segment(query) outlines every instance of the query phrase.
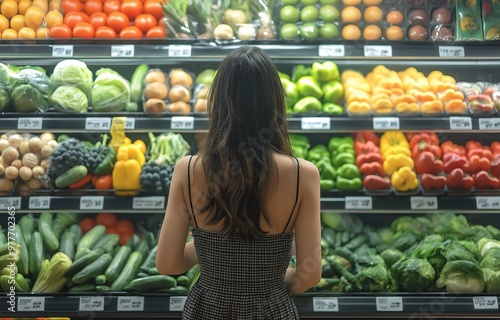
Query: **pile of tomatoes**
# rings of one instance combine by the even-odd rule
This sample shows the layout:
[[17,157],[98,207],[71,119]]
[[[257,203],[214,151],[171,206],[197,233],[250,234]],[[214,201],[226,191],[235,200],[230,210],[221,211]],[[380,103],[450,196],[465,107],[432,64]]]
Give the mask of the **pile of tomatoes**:
[[119,235],[120,239],[118,244],[122,245],[126,244],[129,239],[134,235],[135,231],[134,225],[130,220],[124,219],[118,219],[116,215],[112,213],[99,213],[93,218],[89,217],[84,219],[79,222],[79,226],[84,234],[91,230],[94,226],[98,225],[102,225],[106,227],[106,233],[110,233]]
[[103,38],[107,39],[118,38],[138,39],[141,38],[166,38],[165,27],[159,24],[163,17],[163,9],[160,2],[166,0],[71,0],[62,0],[62,9],[64,16],[62,23],[55,24],[50,27],[50,38]]

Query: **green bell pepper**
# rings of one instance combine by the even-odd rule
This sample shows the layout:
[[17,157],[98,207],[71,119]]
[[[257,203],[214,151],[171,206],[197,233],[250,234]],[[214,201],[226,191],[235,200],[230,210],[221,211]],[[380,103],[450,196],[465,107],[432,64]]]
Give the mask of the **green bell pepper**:
[[312,74],[317,81],[322,82],[326,82],[339,79],[340,75],[338,67],[334,62],[330,61],[326,61],[322,63],[318,62],[314,62],[312,65]]
[[301,147],[303,146],[296,145],[292,145],[292,152],[295,157],[303,159],[306,159],[307,155],[307,148]]
[[320,189],[325,191],[334,189],[335,187],[335,181],[333,180],[325,179],[321,179],[320,182]]
[[329,162],[330,157],[330,153],[325,145],[323,145],[319,144],[309,150],[307,156],[307,160],[312,162],[315,163],[322,159],[327,159]]
[[354,140],[352,137],[348,136],[344,137],[337,137],[331,138],[328,145],[328,149],[332,152],[337,151],[340,145],[346,145],[344,144],[350,145],[353,150],[354,148]]
[[295,82],[302,77],[312,75],[312,68],[305,67],[304,65],[298,65],[294,68],[292,76],[292,81]]
[[358,168],[355,164],[347,163],[338,168],[337,172],[338,176],[344,178],[348,179],[361,178],[361,174]]
[[321,179],[331,180],[335,180],[337,176],[337,172],[333,166],[329,163],[325,163],[322,167],[320,171],[320,175]]
[[322,88],[324,95],[323,99],[325,102],[338,103],[342,101],[344,97],[344,90],[343,86],[341,82],[334,80],[336,81],[331,81],[323,85]]
[[310,144],[308,139],[306,136],[297,134],[290,134],[289,136],[290,144],[293,146],[300,146],[304,148],[308,149],[310,148]]
[[338,176],[336,180],[336,184],[338,189],[341,190],[346,190],[350,191],[359,190],[362,186],[362,182],[361,178],[348,179],[340,176]]
[[323,113],[328,114],[338,114],[336,115],[344,114],[344,107],[341,106],[333,103],[328,102],[328,103],[323,104],[322,111]]
[[94,170],[94,174],[98,176],[104,175],[112,173],[116,159],[116,154],[113,148],[108,147],[108,151],[109,150],[104,159]]
[[342,165],[347,164],[355,164],[355,156],[351,153],[343,152],[345,153],[339,153],[332,157],[332,165],[336,168],[340,168]]
[[289,75],[285,73],[278,71],[279,78],[282,79],[291,80]]

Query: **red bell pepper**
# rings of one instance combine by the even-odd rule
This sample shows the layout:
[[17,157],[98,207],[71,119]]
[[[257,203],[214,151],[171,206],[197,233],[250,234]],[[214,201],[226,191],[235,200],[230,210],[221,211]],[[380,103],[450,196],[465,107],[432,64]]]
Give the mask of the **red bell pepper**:
[[468,172],[469,164],[467,159],[463,156],[453,153],[447,153],[443,155],[444,169],[444,173],[449,173],[455,169],[460,169],[465,171]]
[[497,155],[490,163],[490,171],[493,176],[500,178],[500,155]]
[[371,190],[376,190],[389,189],[390,187],[390,181],[389,177],[383,177],[375,175],[368,175],[364,177],[363,181],[363,185],[366,189]]
[[439,145],[431,144],[427,142],[421,142],[417,144],[412,148],[412,159],[416,159],[418,155],[419,154],[424,151],[429,151],[432,153],[439,159],[441,158],[442,154],[441,147],[440,149]]
[[469,167],[467,172],[471,174],[478,173],[476,172],[483,171],[489,171],[491,166],[491,163],[489,159],[485,157],[481,157],[477,155],[474,155],[469,158]]
[[439,145],[439,140],[436,133],[430,133],[422,132],[424,133],[417,134],[411,137],[409,141],[410,147],[412,150],[414,146],[419,144],[421,143],[425,143],[433,145]]
[[490,146],[490,150],[491,150],[494,156],[499,155],[500,155],[500,143],[499,141],[496,141],[492,142]]
[[469,151],[475,149],[482,149],[483,145],[480,142],[471,140],[471,141],[466,142],[465,146],[467,151]]
[[355,137],[355,141],[365,142],[369,142],[369,141],[373,142],[376,146],[379,146],[379,137],[375,132],[371,131],[359,131],[361,132],[357,132]]
[[453,153],[466,156],[466,151],[465,147],[458,145],[449,140],[442,143],[441,146],[442,153],[443,155],[447,153]]
[[383,177],[387,175],[386,174],[381,163],[377,162],[372,162],[368,163],[363,163],[359,168],[360,173],[365,176],[370,175],[378,175]]
[[357,156],[356,161],[356,165],[359,167],[363,164],[365,163],[378,162],[381,164],[383,163],[383,159],[381,154],[372,152],[372,153],[365,154],[361,154]]
[[78,181],[70,185],[69,186],[70,189],[81,189],[87,186],[91,181],[93,177],[93,174],[90,173],[85,176],[85,177]]
[[480,157],[484,157],[490,160],[494,159],[493,158],[493,155],[490,149],[476,148],[478,149],[470,149],[467,153],[467,157],[470,158],[475,155],[479,156]]
[[444,165],[442,161],[436,158],[436,157],[432,152],[428,151],[422,151],[415,159],[415,172],[418,174],[422,174],[426,173],[437,174],[444,170]]
[[433,189],[442,189],[446,186],[447,180],[446,176],[442,175],[434,175],[429,173],[425,173],[421,175],[420,180],[422,188],[426,190]]
[[447,185],[449,189],[454,189],[471,190],[474,185],[474,177],[465,174],[463,169],[457,168],[451,171],[447,176]]
[[481,170],[475,176],[475,181],[474,185],[476,189],[499,189],[500,187],[500,179],[496,177],[490,175],[487,171]]
[[380,153],[379,147],[373,142],[371,141],[364,142],[358,141],[356,141],[354,146],[356,155],[366,154],[371,153]]

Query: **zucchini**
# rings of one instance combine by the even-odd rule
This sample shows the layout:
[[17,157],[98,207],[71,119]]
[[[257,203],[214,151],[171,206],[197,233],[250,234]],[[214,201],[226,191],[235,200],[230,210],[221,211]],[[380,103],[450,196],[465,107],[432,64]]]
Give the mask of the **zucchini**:
[[49,251],[54,252],[59,249],[59,241],[53,230],[53,218],[51,213],[47,212],[43,212],[40,216],[38,224],[38,230],[42,236],[43,242],[46,247]]
[[75,243],[78,243],[82,237],[83,235],[83,233],[79,225],[78,224],[74,224],[70,226],[69,230],[74,236]]
[[175,278],[171,276],[165,275],[156,275],[152,276],[146,277],[132,280],[129,285],[124,289],[127,291],[147,291],[159,289],[171,288],[177,286],[177,282]]
[[132,251],[132,249],[128,246],[121,246],[119,250],[113,258],[113,259],[107,268],[104,274],[109,282],[113,282],[118,276],[127,262],[128,259]]
[[79,181],[85,177],[88,173],[88,170],[85,166],[81,165],[76,165],[65,172],[56,178],[55,182],[55,186],[58,188],[64,188],[74,183]]
[[105,226],[101,225],[96,225],[83,236],[80,240],[77,245],[75,257],[75,259],[79,259],[85,251],[87,249],[91,249],[98,241],[100,239],[105,235],[106,230]]
[[157,245],[153,247],[152,247],[142,265],[141,268],[143,267],[148,269],[155,266],[156,262],[157,249],[158,249]]
[[24,236],[21,230],[20,224],[16,224],[15,227],[15,233],[16,235],[15,240],[20,246],[20,251],[19,258],[17,262],[18,268],[19,268],[19,272],[25,275],[29,275],[29,253],[28,248],[25,241]]
[[181,275],[176,278],[176,280],[177,284],[181,286],[188,287],[190,284],[190,280],[187,276],[183,275]]
[[95,288],[96,292],[107,292],[111,291],[111,288],[109,286],[105,285],[96,285]]
[[74,261],[71,266],[65,274],[66,277],[70,277],[74,275],[99,258],[99,256],[103,253],[102,250],[94,251],[87,250],[82,256]]
[[130,101],[132,102],[139,103],[141,100],[142,95],[143,91],[143,85],[144,79],[149,69],[148,65],[144,64],[140,64],[142,65],[137,66],[133,74],[132,75],[130,82],[130,90],[131,88]]
[[97,285],[105,285],[106,283],[106,276],[103,274],[102,274],[95,277],[94,282]]
[[83,284],[90,281],[94,279],[99,275],[100,275],[105,271],[112,259],[111,255],[104,253],[97,259],[91,263],[86,266],[72,277],[72,281],[77,284]]
[[138,272],[142,262],[142,256],[140,252],[135,251],[129,257],[125,266],[115,281],[112,283],[111,287],[112,291],[120,291],[124,289],[135,277]]
[[19,220],[19,224],[21,228],[21,230],[24,236],[26,244],[27,245],[29,246],[31,239],[32,235],[34,231],[35,222],[31,214],[27,214],[29,215],[25,215]]
[[69,231],[64,231],[64,232],[61,238],[59,251],[64,253],[72,260],[74,259],[75,249],[75,243],[74,234]]
[[135,250],[136,251],[140,253],[141,253],[142,257],[146,257],[149,251],[149,248],[147,242],[143,241],[141,241]]
[[84,284],[76,285],[71,287],[69,290],[69,292],[94,292],[96,287],[95,284],[91,283],[86,283]]
[[29,247],[29,252],[30,256],[29,261],[29,273],[35,278],[37,277],[42,263],[44,259],[44,249],[43,240],[41,234],[37,231],[35,231],[32,236],[31,241]]

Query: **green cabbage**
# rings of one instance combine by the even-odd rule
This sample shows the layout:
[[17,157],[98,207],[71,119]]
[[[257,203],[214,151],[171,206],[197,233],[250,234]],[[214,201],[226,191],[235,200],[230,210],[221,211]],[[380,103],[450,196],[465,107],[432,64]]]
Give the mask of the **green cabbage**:
[[49,100],[50,104],[57,110],[63,111],[78,112],[87,112],[88,100],[86,94],[77,87],[67,86],[59,86],[53,93]]
[[59,62],[55,67],[53,72],[51,76],[51,80],[58,86],[72,86],[76,87],[85,93],[87,97],[90,95],[90,91],[92,86],[93,76],[92,72],[88,68],[85,62],[78,60],[72,59],[68,59]]
[[92,111],[97,112],[113,112],[124,111],[130,101],[131,91],[129,82],[118,73],[116,71],[106,68],[101,68],[96,73],[97,76],[91,90],[91,99]]
[[12,88],[12,80],[14,76],[13,72],[5,65],[0,63],[0,112],[6,110],[10,103],[10,88]]
[[48,100],[54,89],[49,77],[41,71],[33,69],[23,69],[16,74],[16,83],[12,92],[11,93],[11,98],[16,111],[19,112],[33,112],[44,111],[48,109]]

